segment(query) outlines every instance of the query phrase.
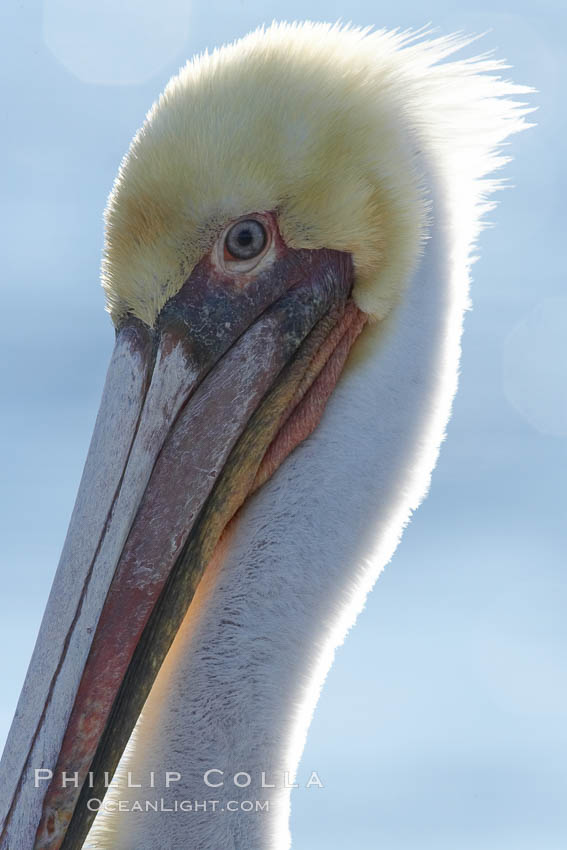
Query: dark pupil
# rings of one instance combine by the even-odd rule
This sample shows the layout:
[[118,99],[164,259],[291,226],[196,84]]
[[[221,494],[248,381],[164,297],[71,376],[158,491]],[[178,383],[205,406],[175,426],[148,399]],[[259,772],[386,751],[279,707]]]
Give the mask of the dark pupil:
[[237,240],[238,244],[242,247],[248,247],[253,241],[253,236],[251,230],[248,228],[242,230],[238,233]]

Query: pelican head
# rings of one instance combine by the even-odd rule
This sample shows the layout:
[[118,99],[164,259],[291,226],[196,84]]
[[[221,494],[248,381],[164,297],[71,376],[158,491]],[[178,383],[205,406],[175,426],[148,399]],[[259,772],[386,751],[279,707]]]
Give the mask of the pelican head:
[[[47,850],[81,848],[94,816],[89,799],[101,800],[122,756],[147,776],[174,761],[185,795],[204,796],[203,772],[248,770],[253,777],[295,772],[313,708],[333,654],[426,491],[455,392],[462,314],[467,304],[468,266],[489,193],[499,185],[487,176],[504,162],[499,145],[524,125],[525,106],[511,98],[523,90],[499,78],[501,65],[490,58],[444,61],[467,41],[308,23],[273,25],[186,64],[157,100],[123,160],[108,202],[102,280],[117,340],[65,545],[2,762],[2,849]],[[128,814],[101,833],[99,846],[286,849],[289,792],[275,781],[270,815],[163,817]]]

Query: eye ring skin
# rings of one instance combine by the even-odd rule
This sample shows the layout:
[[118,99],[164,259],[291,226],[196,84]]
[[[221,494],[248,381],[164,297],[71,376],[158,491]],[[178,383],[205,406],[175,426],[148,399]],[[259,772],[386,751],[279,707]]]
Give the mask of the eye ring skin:
[[[276,236],[277,227],[273,215],[266,213],[250,213],[233,220],[226,226],[215,243],[211,255],[212,262],[224,272],[235,276],[248,274],[253,271],[258,271],[268,263],[275,259]],[[258,254],[247,259],[238,259],[233,257],[227,249],[226,244],[227,237],[234,228],[241,222],[250,222],[253,221],[258,222],[261,226],[265,235],[264,244]]]

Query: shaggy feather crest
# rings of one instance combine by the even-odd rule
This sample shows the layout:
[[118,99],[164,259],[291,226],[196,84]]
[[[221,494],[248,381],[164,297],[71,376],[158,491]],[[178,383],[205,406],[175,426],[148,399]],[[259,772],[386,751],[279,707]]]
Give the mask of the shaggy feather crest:
[[[152,326],[163,304],[180,289],[193,267],[231,219],[253,211],[277,210],[283,237],[292,248],[329,248],[352,253],[356,272],[354,297],[360,309],[379,319],[387,315],[414,269],[426,233],[428,200],[416,154],[435,157],[458,176],[453,189],[458,203],[476,208],[471,227],[486,208],[485,197],[498,184],[481,179],[507,161],[497,150],[505,138],[522,127],[525,105],[502,98],[527,91],[492,74],[506,66],[487,57],[451,62],[441,61],[472,41],[457,35],[424,41],[425,32],[378,32],[310,22],[263,27],[234,43],[189,61],[169,83],[149,112],[122,163],[105,212],[106,236],[102,273],[108,309],[116,325],[128,313]],[[471,231],[460,235],[470,243],[477,234]]]

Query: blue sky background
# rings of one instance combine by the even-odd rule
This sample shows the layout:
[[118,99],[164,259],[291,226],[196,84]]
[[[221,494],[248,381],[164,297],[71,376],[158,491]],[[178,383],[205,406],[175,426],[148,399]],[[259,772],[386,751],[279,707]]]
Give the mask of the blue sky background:
[[567,420],[566,166],[566,8],[562,0],[453,2],[276,0],[194,3],[177,0],[46,0],[43,4],[25,1],[0,5],[2,152],[2,325],[0,446],[2,543],[0,622],[3,674],[0,704],[0,745],[7,733],[61,548],[94,421],[114,336],[98,283],[103,207],[120,160],[151,102],[186,58],[275,18],[349,19],[358,24],[406,28],[431,22],[442,31],[488,32],[477,50],[494,49],[514,66],[513,79],[537,87],[538,128],[512,140],[513,163],[506,171],[516,188],[501,194],[494,227],[483,235],[473,288],[474,310],[467,315],[460,391],[431,491],[337,658],[315,716],[300,775],[317,769],[327,788],[294,792],[294,850],[353,847],[409,850],[564,850],[567,845],[567,745],[565,471]]

